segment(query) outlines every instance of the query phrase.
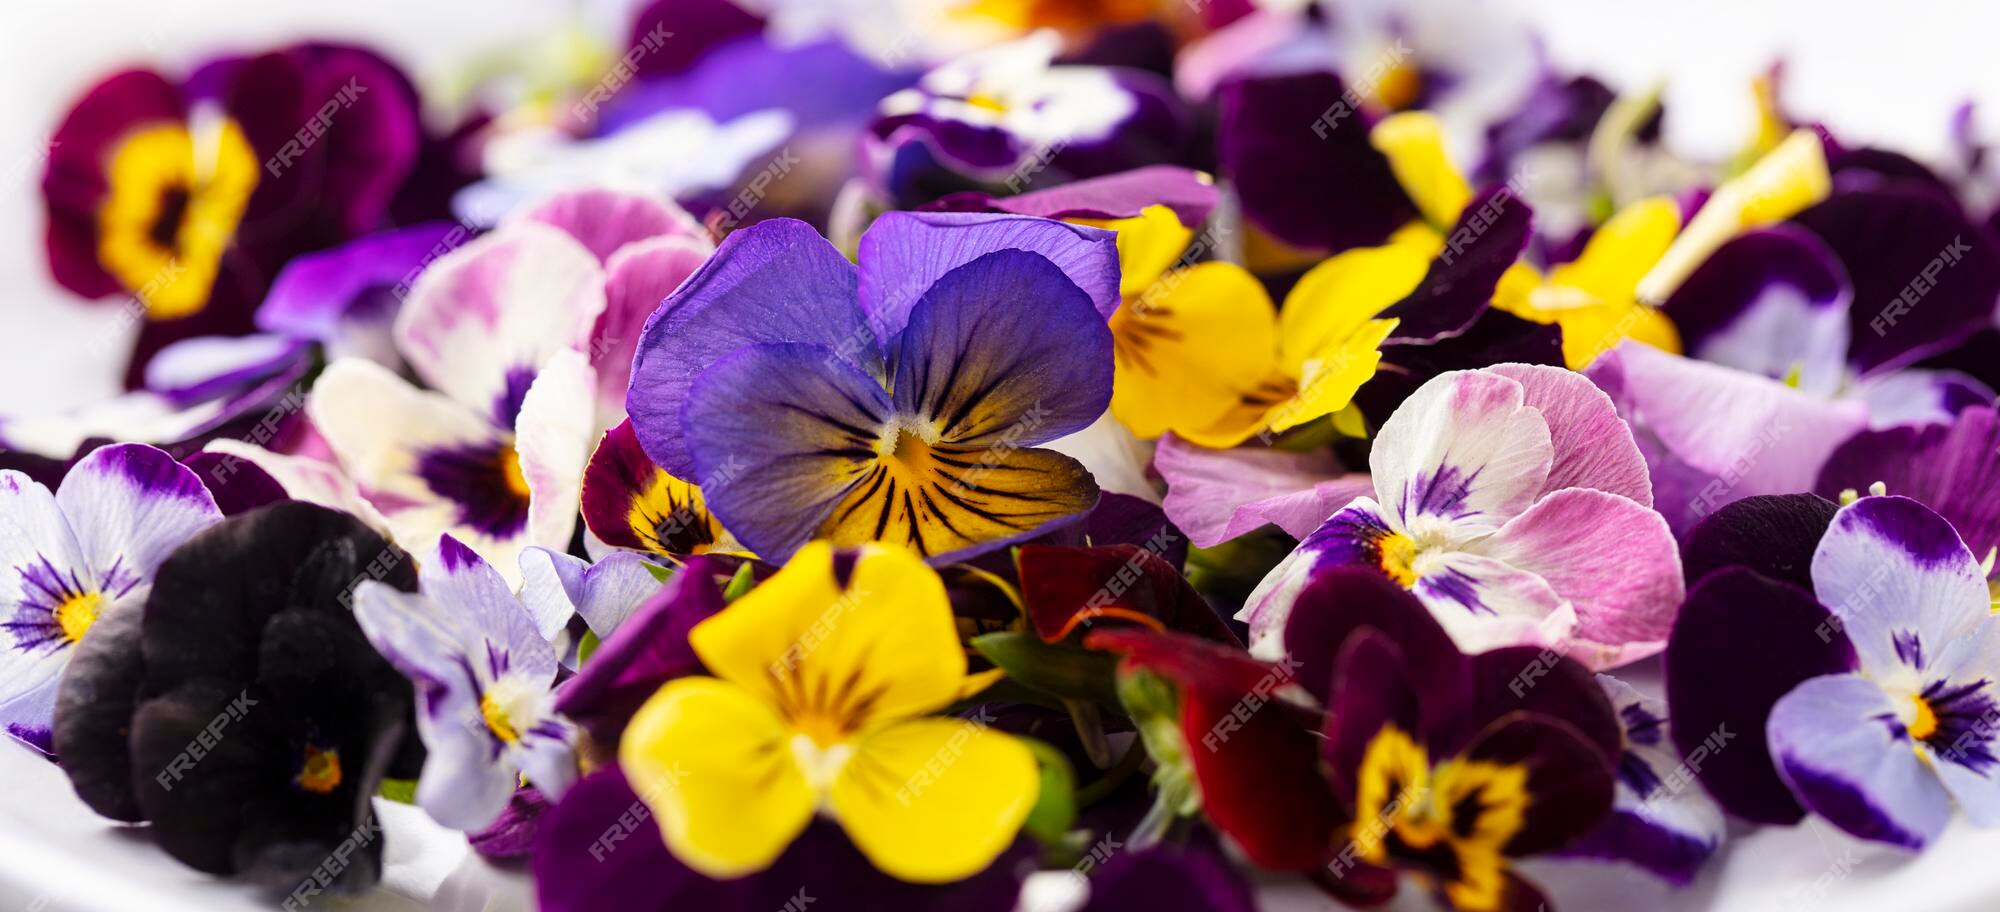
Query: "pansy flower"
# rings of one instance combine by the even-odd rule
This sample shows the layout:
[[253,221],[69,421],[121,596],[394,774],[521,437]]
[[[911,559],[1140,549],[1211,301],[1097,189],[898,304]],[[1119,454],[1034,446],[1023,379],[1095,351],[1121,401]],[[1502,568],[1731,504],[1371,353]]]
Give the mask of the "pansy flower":
[[1878,428],[1906,422],[1945,420],[1966,404],[1992,400],[1992,390],[1965,374],[1915,367],[1922,359],[1947,351],[1993,323],[1995,300],[2000,298],[2000,251],[1987,232],[1967,219],[1953,201],[1908,180],[1841,189],[1784,223],[1737,235],[1704,259],[1665,302],[1664,311],[1686,334],[1690,356],[1761,374],[1823,397],[1857,399],[1868,403],[1871,425]]
[[490,561],[511,582],[519,579],[518,552],[527,545],[566,549],[574,528],[581,476],[599,418],[589,406],[600,391],[592,357],[615,375],[641,312],[698,254],[700,243],[688,237],[686,216],[664,203],[610,192],[588,191],[553,198],[497,230],[446,253],[419,275],[395,323],[398,351],[430,389],[421,391],[376,363],[354,359],[337,360],[318,378],[306,411],[346,470],[380,508],[401,540],[418,546],[447,531]]
[[858,269],[807,225],[790,219],[771,219],[730,234],[713,257],[662,304],[645,328],[634,363],[627,404],[636,437],[652,461],[676,479],[698,482],[709,509],[750,551],[780,561],[814,537],[847,545],[876,540],[902,543],[938,561],[990,549],[1077,518],[1095,502],[1098,490],[1080,463],[1037,445],[1087,427],[1104,412],[1112,383],[1111,338],[1104,320],[1118,303],[1115,242],[1107,232],[1030,217],[971,213],[890,213],[862,238]]
[[[988,866],[1013,840],[1039,793],[1036,760],[1020,742],[976,722],[927,716],[960,698],[968,688],[965,657],[942,582],[916,555],[872,544],[845,554],[819,542],[798,553],[779,573],[691,631],[688,641],[714,677],[682,677],[668,683],[633,717],[620,742],[619,761],[629,781],[666,784],[643,792],[669,848],[682,863],[711,877],[737,877],[770,867],[818,814],[834,819],[874,867],[901,880],[935,884],[964,878]],[[941,770],[926,768],[945,750],[955,758]]]
[[75,652],[100,617],[127,601],[133,611],[149,592],[157,566],[182,542],[221,519],[221,513],[195,473],[162,451],[142,444],[119,444],[98,448],[68,470],[55,492],[15,470],[0,471],[0,566],[4,566],[0,595],[0,719],[9,734],[45,752],[51,750],[50,731],[58,685]]
[[[1942,834],[1956,803],[1977,826],[2000,823],[2000,748],[1990,722],[2000,706],[1994,646],[2000,634],[1982,567],[1947,521],[1911,499],[1895,496],[1863,497],[1836,513],[1811,554],[1811,591],[1740,566],[1712,571],[1692,591],[1667,653],[1668,695],[1676,717],[1676,745],[1686,752],[1721,725],[1768,744],[1768,753],[1750,752],[1703,771],[1704,781],[1726,809],[1754,820],[1780,822],[1796,819],[1802,807],[1857,837],[1919,850]],[[1730,641],[1755,645],[1754,661]],[[1785,548],[1785,542],[1745,544]]]
[[2000,500],[1990,495],[2000,488],[2000,417],[1993,406],[1982,404],[1964,408],[1947,424],[1906,425],[1857,433],[1834,449],[1820,468],[1813,490],[1824,498],[1838,499],[1847,491],[1867,491],[1879,483],[1886,492],[1912,498],[1947,519],[1977,558],[1990,562],[2000,544]]
[[[592,454],[584,472],[581,491],[581,515],[592,536],[608,546],[662,556],[679,556],[743,550],[709,509],[699,484],[677,478],[655,464],[642,448],[629,419],[608,430]],[[727,475],[741,469],[724,465]]]
[[1443,374],[1422,386],[1382,425],[1369,457],[1376,498],[1357,498],[1323,523],[1253,591],[1238,618],[1249,624],[1251,649],[1270,656],[1297,592],[1325,567],[1365,566],[1415,593],[1463,649],[1478,650],[1517,644],[1564,642],[1585,664],[1607,668],[1660,650],[1684,590],[1678,551],[1664,520],[1655,512],[1643,457],[1607,397],[1578,374],[1547,366],[1505,365]]
[[[1562,848],[1598,820],[1611,805],[1617,726],[1608,701],[1577,662],[1519,646],[1466,657],[1412,594],[1374,574],[1347,568],[1322,575],[1304,592],[1283,636],[1285,659],[1273,664],[1185,636],[1127,629],[1094,632],[1085,642],[1125,654],[1120,673],[1150,672],[1173,684],[1179,693],[1177,727],[1205,816],[1261,868],[1316,873],[1316,881],[1352,905],[1380,905],[1396,893],[1396,871],[1408,872],[1453,908],[1472,910],[1533,908],[1540,891],[1512,872],[1510,859]],[[1527,686],[1507,686],[1531,668],[1538,672]],[[1303,695],[1321,703],[1323,711],[1302,704]]]
[[959,56],[923,76],[915,86],[891,94],[879,102],[876,119],[863,138],[863,166],[876,191],[894,200],[917,205],[953,191],[1004,185],[1016,193],[1029,181],[1097,176],[1180,159],[1190,134],[1186,113],[1165,79],[1137,69],[1053,64],[1061,38],[1051,30]]
[[1711,732],[1697,742],[1703,750],[1684,759],[1671,735],[1672,727],[1665,701],[1648,696],[1618,678],[1601,674],[1596,677],[1617,714],[1622,745],[1614,769],[1616,784],[1611,814],[1558,853],[1565,857],[1624,861],[1675,886],[1687,886],[1725,838],[1725,824],[1720,808],[1685,770],[1728,747],[1738,732]]
[[1585,373],[1611,399],[1644,455],[1655,506],[1678,536],[1685,537],[1698,521],[1734,500],[1756,495],[1786,494],[1810,490],[1832,451],[1867,425],[1866,407],[1861,401],[1829,399],[1757,374],[1667,353],[1642,344],[1626,343],[1602,354]]
[[419,571],[421,593],[406,593],[378,582],[364,581],[355,590],[354,613],[369,641],[416,686],[418,703],[417,724],[428,754],[415,799],[435,820],[456,830],[477,831],[494,822],[507,807],[523,775],[542,793],[557,800],[577,776],[575,724],[553,713],[552,685],[558,668],[557,656],[538,622],[494,568],[447,534]]
[[109,77],[89,90],[53,132],[43,194],[49,215],[48,252],[56,281],[86,298],[127,294],[145,318],[127,383],[135,386],[145,361],[166,342],[191,335],[244,332],[269,280],[288,258],[379,227],[418,158],[423,138],[413,89],[394,65],[364,49],[333,45],[299,45],[258,56],[212,61],[181,85],[149,70],[128,70]]
[[[410,685],[368,644],[348,607],[357,580],[376,580],[405,591],[416,588],[411,557],[348,515],[309,504],[279,503],[226,519],[189,539],[161,564],[143,610],[114,610],[101,622],[111,636],[87,638],[59,694],[54,738],[66,772],[84,802],[113,819],[150,822],[148,830],[171,856],[193,868],[285,890],[355,892],[374,884],[381,874],[384,842],[370,804],[384,777],[411,778],[422,764],[422,745],[409,732],[414,704]],[[338,849],[348,861],[336,873],[323,865]]]

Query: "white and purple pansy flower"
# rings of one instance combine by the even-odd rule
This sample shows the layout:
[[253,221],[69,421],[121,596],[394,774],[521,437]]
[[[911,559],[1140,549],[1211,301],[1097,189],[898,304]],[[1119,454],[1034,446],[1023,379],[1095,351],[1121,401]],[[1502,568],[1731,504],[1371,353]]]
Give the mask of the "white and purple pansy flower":
[[[1676,718],[1700,723],[1675,729],[1677,746],[1685,750],[1719,724],[1741,730],[1763,743],[1703,772],[1704,782],[1730,812],[1755,820],[1782,823],[1810,811],[1857,837],[1919,850],[1943,833],[1955,802],[1977,826],[2000,824],[2000,652],[2000,633],[1982,567],[1947,521],[1913,499],[1873,495],[1838,509],[1811,554],[1809,579],[1784,581],[1743,560],[1711,572],[1694,587],[1667,654],[1668,693]],[[1743,531],[1759,527],[1781,539],[1808,534],[1815,523],[1746,525],[1734,510],[1725,520]],[[1789,541],[1773,540],[1763,550],[1796,551]]]
[[747,548],[771,561],[783,560],[810,540],[900,542],[938,562],[970,556],[1078,519],[1097,502],[1098,486],[1080,462],[1040,445],[1083,429],[1106,412],[1112,383],[1111,335],[1105,320],[1120,302],[1116,241],[1108,231],[1014,214],[894,212],[883,215],[862,238],[856,265],[802,221],[776,218],[733,232],[704,266],[667,299],[646,325],[634,362],[628,402],[632,429],[647,456],[674,478],[696,480],[712,514]]
[[1381,427],[1370,454],[1374,499],[1359,497],[1326,520],[1261,582],[1237,617],[1250,625],[1250,648],[1262,656],[1275,648],[1298,592],[1324,568],[1355,565],[1373,568],[1417,594],[1463,651],[1476,652],[1508,645],[1559,644],[1590,667],[1610,667],[1656,653],[1664,644],[1684,589],[1675,541],[1653,504],[1644,459],[1607,398],[1580,375],[1550,366],[1510,364],[1441,374],[1417,390]]
[[354,612],[370,642],[417,687],[418,729],[429,753],[416,792],[417,803],[442,825],[465,831],[480,830],[501,816],[522,776],[551,799],[558,798],[577,777],[576,725],[555,713],[552,688],[558,668],[557,656],[529,609],[517,600],[500,574],[477,554],[447,534],[420,570],[420,593],[408,593],[368,580],[356,588]]
[[566,548],[574,530],[583,467],[605,417],[577,404],[607,399],[591,361],[622,378],[643,314],[700,260],[706,249],[685,214],[665,203],[607,191],[584,191],[550,199],[500,228],[441,257],[419,276],[395,324],[396,346],[429,390],[419,390],[379,364],[357,359],[337,360],[322,374],[307,405],[309,414],[346,471],[379,507],[400,540],[420,549],[447,530],[518,582],[520,549],[530,544]]
[[1022,38],[960,57],[922,76],[917,85],[888,95],[877,106],[877,117],[863,137],[863,164],[877,191],[902,202],[920,203],[946,192],[1006,182],[1015,193],[1026,180],[1091,177],[1178,160],[1189,133],[1186,113],[1165,79],[1137,69],[1054,64],[1062,40],[1054,31],[1039,31]]
[[1977,379],[1956,371],[1912,367],[1926,357],[1950,349],[1993,322],[1996,298],[2000,298],[2000,253],[1984,229],[1967,220],[1956,205],[1921,187],[1846,189],[1796,215],[1795,221],[1746,232],[1724,243],[1698,265],[1662,305],[1690,356],[1767,376],[1817,396],[1866,402],[1872,427],[1947,420],[1963,407],[1992,400],[1993,392]]
[[1616,779],[1612,813],[1560,852],[1563,856],[1626,861],[1667,882],[1687,886],[1725,838],[1725,823],[1720,807],[1692,780],[1692,771],[1709,754],[1725,749],[1738,732],[1709,733],[1700,741],[1705,751],[1689,759],[1676,750],[1665,702],[1648,696],[1618,678],[1601,674],[1596,677],[1616,712],[1622,734],[1621,751],[1614,768]]
[[54,492],[17,471],[0,471],[0,722],[9,734],[47,753],[57,685],[74,651],[100,616],[125,604],[135,607],[150,589],[155,568],[182,542],[223,518],[214,500],[195,473],[160,450],[140,443],[99,447],[72,467]]

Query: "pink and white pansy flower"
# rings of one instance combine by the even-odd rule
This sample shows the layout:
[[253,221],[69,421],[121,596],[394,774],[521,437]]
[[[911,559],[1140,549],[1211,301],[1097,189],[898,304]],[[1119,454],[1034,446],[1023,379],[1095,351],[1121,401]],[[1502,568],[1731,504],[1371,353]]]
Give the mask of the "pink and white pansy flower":
[[1321,524],[1261,582],[1237,617],[1250,625],[1250,648],[1260,656],[1277,652],[1295,595],[1322,569],[1337,566],[1370,566],[1413,591],[1468,654],[1511,645],[1550,645],[1596,668],[1610,668],[1660,651],[1685,590],[1676,543],[1663,518],[1654,510],[1645,461],[1608,397],[1579,374],[1548,366],[1506,364],[1441,374],[1414,392],[1381,427],[1370,457],[1374,498],[1358,497]]
[[306,410],[342,466],[381,512],[401,545],[421,552],[449,532],[519,585],[519,552],[532,544],[564,550],[575,528],[583,467],[596,437],[619,412],[638,328],[660,299],[705,258],[708,244],[685,213],[667,203],[612,191],[590,190],[559,195],[518,214],[501,227],[440,257],[416,279],[393,328],[397,348],[426,388],[421,389],[373,361],[342,358],[329,365],[315,386]]
[[0,721],[7,733],[48,753],[57,688],[75,650],[101,616],[113,610],[136,609],[150,591],[156,568],[176,547],[223,517],[196,473],[153,446],[129,443],[98,447],[72,467],[54,492],[15,470],[0,471]]

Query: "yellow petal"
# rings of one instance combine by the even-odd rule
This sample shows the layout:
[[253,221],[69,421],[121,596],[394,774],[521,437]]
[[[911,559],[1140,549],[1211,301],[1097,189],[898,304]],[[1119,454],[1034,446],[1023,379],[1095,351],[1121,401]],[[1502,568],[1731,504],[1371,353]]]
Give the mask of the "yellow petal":
[[1211,261],[1167,275],[1141,298],[1129,299],[1110,319],[1116,354],[1116,375],[1111,406],[1114,415],[1141,438],[1154,438],[1173,428],[1209,424],[1233,405],[1239,390],[1253,386],[1275,368],[1277,347],[1277,313],[1260,283],[1240,266]]
[[1370,321],[1357,331],[1313,353],[1302,362],[1297,391],[1291,399],[1271,411],[1267,424],[1274,432],[1283,432],[1323,416],[1332,415],[1347,408],[1359,387],[1373,376],[1380,361],[1380,346],[1399,322],[1393,319]]
[[834,781],[829,795],[835,816],[861,852],[879,869],[906,882],[939,883],[962,879],[986,868],[1013,840],[1039,795],[1039,774],[1032,753],[1017,740],[974,719],[929,718],[900,723],[875,732],[857,743],[853,753]]
[[769,705],[742,688],[716,678],[688,677],[668,682],[636,712],[620,740],[619,761],[626,778],[652,811],[669,849],[686,865],[714,879],[742,876],[767,868],[811,821],[817,801],[792,752],[793,732]]
[[709,670],[775,706],[790,724],[827,744],[882,723],[938,709],[953,701],[964,684],[966,663],[944,587],[938,575],[912,552],[876,544],[860,546],[844,585],[835,578],[835,551],[828,543],[816,542],[801,549],[781,571],[690,632],[690,643]]
[[1166,206],[1156,204],[1145,207],[1137,217],[1115,220],[1071,219],[1073,223],[1115,231],[1121,269],[1121,296],[1128,299],[1143,293],[1184,255],[1193,235],[1193,230],[1182,225],[1177,215]]
[[1562,326],[1565,363],[1572,369],[1581,370],[1602,354],[1628,338],[1676,355],[1682,351],[1676,327],[1658,309],[1633,301],[1620,304],[1602,304],[1556,312],[1556,321]]
[[1785,219],[1824,198],[1830,191],[1831,178],[1822,142],[1813,130],[1800,128],[1744,173],[1720,186],[1640,284],[1637,293],[1645,301],[1660,304],[1708,255],[1743,229]]
[[1386,156],[1399,183],[1433,227],[1443,231],[1451,226],[1471,199],[1472,191],[1465,178],[1452,163],[1445,148],[1443,124],[1430,112],[1412,111],[1389,116],[1378,123],[1370,134],[1371,143]]
[[926,556],[952,553],[971,546],[1027,533],[1053,520],[1083,512],[1095,504],[1097,492],[1087,469],[1074,459],[1051,450],[1008,445],[1004,439],[992,445],[972,446],[925,442],[910,432],[901,433],[891,454],[867,469],[817,530],[818,537],[842,544],[873,542],[898,543]]
[[1673,242],[1680,228],[1679,206],[1668,197],[1652,197],[1632,204],[1604,223],[1594,234],[1575,260],[1551,269],[1549,283],[1580,288],[1605,301],[1630,299],[1646,273],[1652,269]]
[[1306,273],[1292,289],[1280,312],[1280,361],[1289,370],[1297,371],[1306,358],[1340,348],[1344,339],[1361,331],[1381,311],[1401,300],[1416,288],[1429,267],[1429,257],[1408,244],[1353,249],[1331,257]]
[[1270,435],[1270,419],[1274,411],[1292,401],[1299,391],[1297,377],[1278,369],[1257,384],[1242,391],[1229,409],[1204,426],[1177,427],[1174,433],[1188,441],[1211,449],[1227,449],[1238,445],[1259,434]]

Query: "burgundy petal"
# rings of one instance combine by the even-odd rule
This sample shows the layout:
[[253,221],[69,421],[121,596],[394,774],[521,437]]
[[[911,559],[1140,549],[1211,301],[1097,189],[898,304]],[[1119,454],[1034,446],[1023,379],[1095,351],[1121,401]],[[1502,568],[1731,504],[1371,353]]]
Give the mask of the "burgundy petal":
[[1838,508],[1834,502],[1811,494],[1755,495],[1726,504],[1702,520],[1691,531],[1682,551],[1685,579],[1690,588],[1710,574],[1728,567],[1744,566],[1771,579],[1792,584],[1810,592],[1814,589],[1810,573],[1812,555]]

